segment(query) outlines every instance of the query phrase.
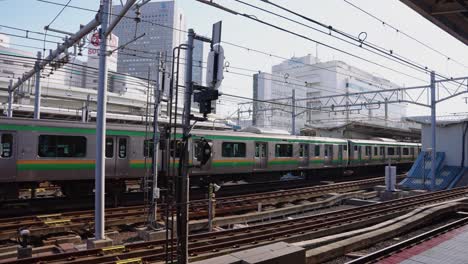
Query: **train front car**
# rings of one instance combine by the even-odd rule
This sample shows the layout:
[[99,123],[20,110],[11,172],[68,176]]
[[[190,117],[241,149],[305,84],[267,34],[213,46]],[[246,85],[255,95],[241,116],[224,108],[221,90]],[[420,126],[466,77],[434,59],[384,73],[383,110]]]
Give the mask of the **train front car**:
[[[60,186],[62,193],[68,196],[75,196],[92,195],[94,186],[95,157],[95,125],[83,123],[62,121],[22,119],[18,118],[12,119],[0,118],[0,127],[2,154],[0,165],[2,172],[0,179],[2,183],[0,190],[2,199],[17,198],[19,189],[35,189],[42,183],[46,182]],[[145,137],[152,137],[140,126],[107,125],[105,149],[106,183],[108,192],[120,193],[125,191],[125,181],[129,179],[139,179],[145,175],[145,166],[151,166],[151,160],[145,157]]]

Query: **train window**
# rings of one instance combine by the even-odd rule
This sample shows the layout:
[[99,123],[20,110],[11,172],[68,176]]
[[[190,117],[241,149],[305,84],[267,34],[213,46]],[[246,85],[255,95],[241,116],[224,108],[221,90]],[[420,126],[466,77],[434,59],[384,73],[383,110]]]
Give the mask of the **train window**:
[[374,147],[374,156],[378,156],[378,147]]
[[222,145],[222,156],[225,157],[246,157],[246,145],[245,143],[231,142],[223,142]]
[[407,148],[403,148],[403,155],[409,155],[409,149]]
[[387,149],[388,153],[388,155],[395,155],[395,148],[393,147],[388,147],[388,151]]
[[356,145],[354,145],[354,151],[358,151],[358,146]]
[[380,147],[380,151],[379,152],[380,156],[384,156],[384,151],[385,147]]
[[106,158],[113,158],[114,154],[114,142],[113,138],[109,137],[106,138],[105,149],[105,154]]
[[347,145],[343,145],[343,151],[347,151],[347,147],[349,147]]
[[371,147],[369,146],[365,146],[365,156],[370,156],[371,154]]
[[309,156],[308,151],[309,153],[309,148],[307,144],[300,144],[299,147],[299,156],[302,157],[307,157]]
[[315,157],[319,157],[320,155],[320,145],[315,145],[315,148],[314,153]]
[[258,143],[256,143],[255,146],[255,157],[260,157],[260,147]]
[[328,157],[330,155],[331,157],[332,153],[333,145],[325,145],[324,154],[325,157]]
[[153,140],[151,139],[149,140],[144,140],[143,153],[145,158],[146,157],[152,157],[153,155],[153,151],[154,147]]
[[413,147],[411,147],[410,150],[410,155],[414,155],[415,153],[415,151]]
[[118,147],[118,154],[119,158],[126,158],[127,156],[127,138],[119,138]]
[[397,155],[401,155],[401,147],[396,147],[397,153]]
[[[181,154],[182,145],[182,141],[180,140],[172,140],[170,144],[171,153],[171,157],[180,158]],[[175,143],[175,147],[174,145]]]
[[276,144],[275,149],[275,156],[278,157],[292,157],[293,155],[293,148],[292,144]]
[[49,135],[39,135],[38,152],[38,156],[41,157],[86,157],[86,138],[82,136],[71,136]]
[[3,134],[2,133],[0,142],[1,144],[1,158],[8,158],[12,157],[13,152],[12,154],[13,148],[12,150],[13,142],[13,135],[11,134]]

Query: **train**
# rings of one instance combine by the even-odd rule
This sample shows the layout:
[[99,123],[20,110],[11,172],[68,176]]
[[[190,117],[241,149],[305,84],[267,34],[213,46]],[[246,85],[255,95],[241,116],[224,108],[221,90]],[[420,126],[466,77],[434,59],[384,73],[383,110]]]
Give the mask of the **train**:
[[[190,183],[197,184],[214,181],[219,182],[236,180],[261,181],[268,177],[280,177],[288,174],[320,179],[333,175],[352,175],[360,171],[367,171],[389,163],[409,166],[414,161],[421,150],[421,144],[386,140],[367,140],[264,134],[244,132],[193,129],[189,142],[189,161],[193,168],[190,177]],[[59,186],[65,195],[72,196],[88,193],[92,193],[94,184],[95,157],[95,124],[60,120],[34,120],[23,118],[2,118],[0,120],[0,199],[8,199],[18,195],[18,190],[25,188],[35,189],[41,182],[48,182]],[[152,132],[146,127],[141,125],[107,124],[105,147],[106,187],[108,192],[124,192],[126,180],[141,180],[151,166]],[[199,154],[201,141],[207,143],[211,151],[208,158],[202,161]],[[171,154],[173,165],[178,163],[180,151],[174,150]],[[179,131],[175,140],[171,145],[181,146]]]

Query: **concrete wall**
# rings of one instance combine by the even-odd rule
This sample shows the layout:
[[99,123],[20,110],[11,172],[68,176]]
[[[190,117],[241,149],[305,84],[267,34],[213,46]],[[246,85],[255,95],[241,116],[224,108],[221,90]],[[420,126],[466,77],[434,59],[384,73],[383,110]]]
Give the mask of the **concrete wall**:
[[[436,131],[436,144],[437,152],[445,152],[446,157],[445,162],[446,165],[455,166],[460,166],[461,162],[462,152],[463,147],[465,148],[465,167],[468,167],[468,135],[466,136],[465,141],[465,145],[466,146],[462,146],[462,139],[464,124],[459,122],[459,124],[449,125],[451,126],[441,127],[437,126]],[[423,125],[422,130],[422,147],[424,151],[428,148],[431,148],[431,125]]]

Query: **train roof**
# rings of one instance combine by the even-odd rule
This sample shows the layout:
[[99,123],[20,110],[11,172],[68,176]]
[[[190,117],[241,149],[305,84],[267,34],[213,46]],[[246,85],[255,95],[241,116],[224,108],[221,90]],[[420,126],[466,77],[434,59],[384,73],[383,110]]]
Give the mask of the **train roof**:
[[349,141],[355,143],[360,144],[379,145],[392,145],[411,146],[419,146],[422,144],[416,143],[407,142],[403,142],[393,141],[395,142],[387,141],[369,140],[353,139],[349,139]]
[[286,135],[262,134],[247,132],[226,131],[212,130],[196,130],[192,133],[199,136],[207,136],[207,138],[231,139],[234,140],[244,140],[275,141],[300,142],[321,142],[325,143],[346,144],[348,140],[336,138],[318,137],[298,136]]

